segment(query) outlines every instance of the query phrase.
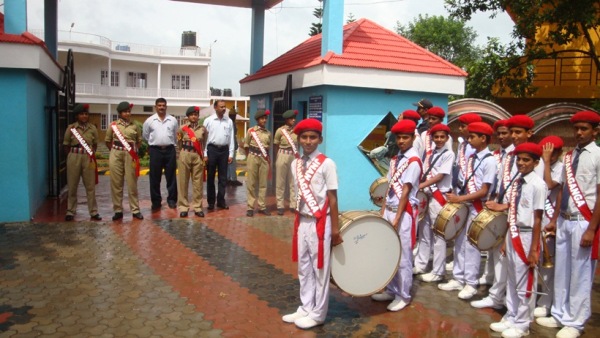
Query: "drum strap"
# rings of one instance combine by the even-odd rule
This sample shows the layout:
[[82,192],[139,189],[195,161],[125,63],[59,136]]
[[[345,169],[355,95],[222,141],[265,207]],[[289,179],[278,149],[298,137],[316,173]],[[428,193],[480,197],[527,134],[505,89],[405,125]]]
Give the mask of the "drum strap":
[[140,161],[137,153],[135,149],[128,143],[116,124],[116,122],[112,122],[111,127],[112,130],[115,135],[119,141],[132,158],[134,163],[133,164],[136,173],[136,177],[139,177],[140,173]]
[[[479,166],[483,163],[486,158],[493,155],[491,153],[487,153],[479,162],[477,166],[470,172],[468,178],[466,179],[464,184],[460,190],[460,194],[464,194],[466,188],[472,187],[474,189],[466,189],[471,193],[475,192],[474,181],[470,182]],[[480,212],[483,207],[481,200],[474,200],[472,203],[477,212]],[[472,168],[476,155],[474,154],[469,158],[468,165],[469,168]]]
[[430,173],[438,159],[448,150],[444,148],[439,154],[439,155],[431,160],[431,157],[429,163],[428,162],[424,162],[428,164],[428,166],[426,172],[423,174],[421,182],[425,181],[427,179],[427,175]]
[[90,161],[90,165],[92,165],[91,163],[92,161],[95,168],[95,184],[98,184],[99,180],[98,177],[97,160],[95,154],[94,154],[92,149],[87,143],[85,140],[77,130],[76,128],[71,128],[70,130],[71,132],[80,144],[81,146],[86,152],[88,156]]

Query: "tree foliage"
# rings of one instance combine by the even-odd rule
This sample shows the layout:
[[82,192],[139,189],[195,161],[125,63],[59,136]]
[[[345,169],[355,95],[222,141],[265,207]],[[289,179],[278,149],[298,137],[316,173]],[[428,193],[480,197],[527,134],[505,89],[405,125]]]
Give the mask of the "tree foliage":
[[350,12],[348,15],[346,22],[346,24],[351,23],[356,21],[356,18],[353,13]]
[[[313,23],[311,25],[309,32],[309,36],[314,36],[322,33],[322,27],[323,9],[321,4],[321,7],[313,9],[313,16],[315,16],[318,20],[319,18],[319,22]],[[322,0],[318,1],[322,3]]]

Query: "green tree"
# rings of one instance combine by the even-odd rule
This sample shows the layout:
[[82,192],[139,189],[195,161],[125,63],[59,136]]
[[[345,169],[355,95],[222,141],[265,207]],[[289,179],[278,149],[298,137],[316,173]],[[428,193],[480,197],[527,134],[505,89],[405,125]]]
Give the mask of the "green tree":
[[315,16],[318,20],[319,18],[319,22],[315,23],[312,23],[310,28],[309,35],[310,36],[314,36],[322,33],[322,21],[323,13],[322,0],[319,0],[320,4],[320,7],[314,9],[313,12],[313,16]]
[[356,21],[356,19],[354,15],[352,14],[354,13],[350,13],[349,12],[348,17],[346,21],[346,24],[351,23]]

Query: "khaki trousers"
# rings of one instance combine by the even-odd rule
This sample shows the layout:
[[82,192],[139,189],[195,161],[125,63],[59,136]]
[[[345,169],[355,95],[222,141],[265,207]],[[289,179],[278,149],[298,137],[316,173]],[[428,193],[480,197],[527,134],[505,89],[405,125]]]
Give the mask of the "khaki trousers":
[[[269,163],[264,157],[250,153],[247,159],[247,206],[248,210],[254,210],[255,201],[257,201],[259,211],[260,210],[265,210],[266,206],[265,202],[266,196],[269,167]],[[258,195],[255,193],[258,187]]]
[[188,199],[188,190],[190,178],[192,182],[192,199],[191,208],[197,212],[202,211],[203,185],[204,160],[195,152],[191,152],[182,150],[179,155],[178,166],[178,176],[177,180],[178,186],[178,210],[181,212],[188,212],[190,205]]
[[293,181],[291,164],[294,158],[294,154],[289,154],[278,152],[275,166],[276,168],[276,200],[278,209],[285,209],[285,192],[287,187],[289,190],[289,208],[296,208],[296,197],[294,191],[294,181]]
[[135,163],[127,151],[112,149],[109,158],[109,163],[111,190],[111,194],[113,203],[113,209],[115,213],[119,212],[123,213],[122,201],[123,203],[123,191],[124,179],[127,179],[127,184],[130,208],[132,213],[138,213],[139,211],[137,179],[134,167]]
[[86,192],[89,215],[92,216],[98,214],[97,204],[95,194],[95,163],[90,161],[88,154],[69,153],[67,157],[67,161],[66,165],[67,169],[67,178],[68,194],[66,215],[75,215],[77,207],[77,192],[80,178],[82,179]]

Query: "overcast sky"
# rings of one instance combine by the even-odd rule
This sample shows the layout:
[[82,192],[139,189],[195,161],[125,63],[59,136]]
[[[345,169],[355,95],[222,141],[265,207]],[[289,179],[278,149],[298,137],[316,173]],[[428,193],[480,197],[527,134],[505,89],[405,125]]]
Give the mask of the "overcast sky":
[[[58,29],[68,31],[73,22],[72,32],[99,34],[113,41],[171,47],[180,47],[182,31],[197,31],[197,45],[208,49],[212,42],[212,52],[211,86],[218,88],[232,88],[235,95],[239,95],[239,80],[249,73],[251,9],[198,4],[166,0],[58,0]],[[264,60],[265,64],[307,39],[310,25],[318,20],[312,15],[314,8],[319,6],[318,0],[284,0],[282,3],[267,11],[265,17],[265,45]],[[345,0],[345,21],[351,12],[356,19],[367,18],[393,31],[397,20],[406,25],[419,15],[447,15],[443,0]],[[488,37],[499,37],[504,43],[509,41],[513,23],[506,13],[492,20],[485,15],[479,15],[468,23],[478,34],[478,44],[483,45]],[[43,29],[43,0],[28,0],[28,29]]]

